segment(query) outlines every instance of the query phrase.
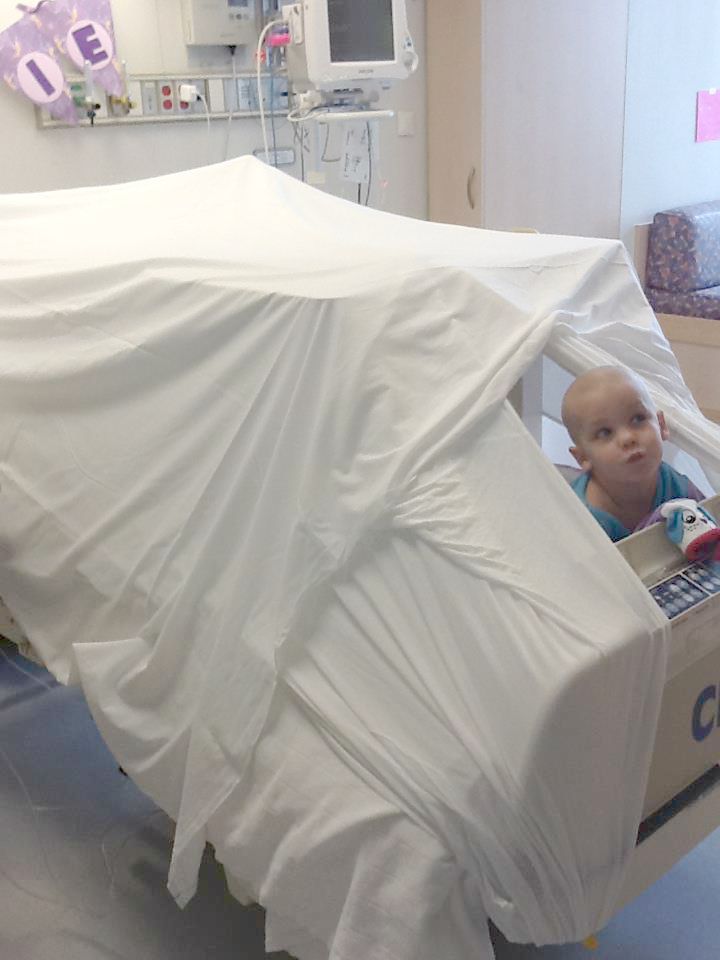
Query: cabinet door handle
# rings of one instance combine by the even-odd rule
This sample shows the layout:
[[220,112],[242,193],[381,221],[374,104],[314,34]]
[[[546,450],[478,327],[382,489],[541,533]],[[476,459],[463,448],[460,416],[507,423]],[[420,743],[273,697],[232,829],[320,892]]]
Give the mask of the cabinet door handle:
[[466,187],[467,199],[470,209],[474,210],[476,205],[474,187],[475,184],[476,170],[475,166],[471,166],[468,176]]

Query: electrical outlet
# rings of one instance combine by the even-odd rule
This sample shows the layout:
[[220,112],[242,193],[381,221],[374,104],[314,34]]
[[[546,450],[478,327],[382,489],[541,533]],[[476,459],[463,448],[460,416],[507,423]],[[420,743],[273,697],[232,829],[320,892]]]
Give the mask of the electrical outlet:
[[206,81],[198,78],[193,78],[186,80],[180,80],[175,82],[175,94],[177,111],[182,114],[205,114]]
[[198,98],[199,92],[195,84],[189,81],[180,81],[177,89],[177,93],[180,100],[189,104],[195,102]]
[[177,103],[174,84],[169,81],[162,81],[158,84],[159,92],[158,112],[161,116],[166,115],[170,115],[175,111]]
[[[192,107],[196,99],[194,94],[195,88],[194,82],[190,80],[183,80],[179,81],[175,81],[173,85],[173,95],[177,112],[183,114],[189,115],[193,112]],[[192,96],[190,91],[193,91]]]
[[197,91],[197,96],[195,100],[190,102],[191,113],[206,115],[208,107],[207,106],[208,88],[206,79],[195,78],[190,81]]

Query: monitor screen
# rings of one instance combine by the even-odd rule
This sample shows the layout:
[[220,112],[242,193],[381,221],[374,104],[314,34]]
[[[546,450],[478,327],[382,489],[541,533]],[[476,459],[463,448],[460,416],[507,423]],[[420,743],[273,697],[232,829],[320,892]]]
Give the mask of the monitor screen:
[[394,38],[392,0],[328,0],[328,16],[330,43],[330,58],[332,63],[390,61],[394,61]]

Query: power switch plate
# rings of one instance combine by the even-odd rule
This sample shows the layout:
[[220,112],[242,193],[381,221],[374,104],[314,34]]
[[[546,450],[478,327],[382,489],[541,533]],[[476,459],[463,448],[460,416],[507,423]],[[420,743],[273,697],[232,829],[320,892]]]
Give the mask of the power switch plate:
[[415,135],[415,114],[411,111],[398,110],[397,115],[397,132],[399,137],[411,137]]
[[157,85],[155,81],[142,81],[141,88],[142,93],[141,98],[142,112],[144,116],[157,116],[159,113],[159,107]]
[[227,109],[224,91],[224,82],[222,78],[212,77],[208,79],[208,103],[209,109],[212,114],[223,113]]

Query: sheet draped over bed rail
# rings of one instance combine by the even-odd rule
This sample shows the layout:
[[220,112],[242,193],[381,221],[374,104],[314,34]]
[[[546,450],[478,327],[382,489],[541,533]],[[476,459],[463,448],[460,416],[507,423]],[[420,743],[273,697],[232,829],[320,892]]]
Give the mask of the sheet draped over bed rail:
[[[242,785],[269,724],[289,704],[307,718],[322,746],[435,842],[458,868],[468,918],[483,909],[511,939],[541,943],[581,939],[610,917],[638,826],[665,667],[666,622],[603,533],[546,460],[504,398],[543,350],[574,372],[611,359],[627,363],[644,375],[676,434],[716,483],[720,476],[720,432],[701,418],[618,242],[498,233],[405,220],[330,198],[247,157],[227,164],[132,184],[0,198],[1,593],[49,667],[64,681],[80,679],[107,744],[141,787],[178,821],[169,887],[181,904],[192,896],[208,823]],[[365,957],[389,945],[364,943]],[[404,945],[412,957],[413,931],[404,931]],[[363,904],[346,905],[362,923]],[[320,936],[333,958],[332,935]]]

